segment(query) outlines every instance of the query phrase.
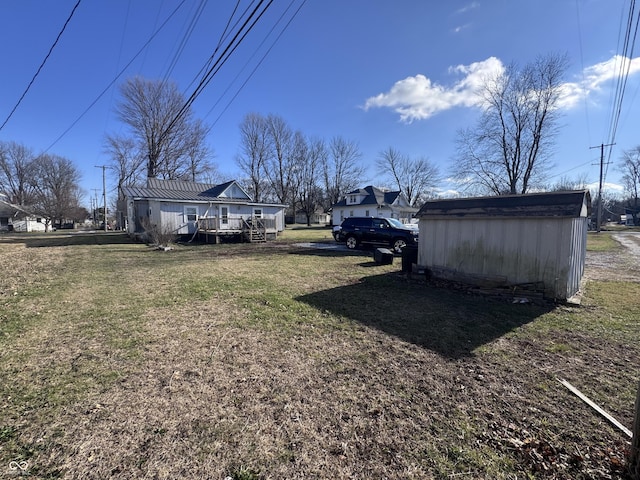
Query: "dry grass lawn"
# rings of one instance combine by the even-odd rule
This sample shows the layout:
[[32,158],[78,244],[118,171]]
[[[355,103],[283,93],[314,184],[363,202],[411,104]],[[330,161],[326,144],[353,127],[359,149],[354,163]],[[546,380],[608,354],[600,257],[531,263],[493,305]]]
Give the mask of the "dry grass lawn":
[[[640,285],[637,278],[589,280],[582,306],[518,304],[443,288],[400,276],[400,258],[391,267],[373,264],[370,251],[338,252],[297,248],[296,239],[331,241],[328,229],[289,230],[280,241],[262,245],[178,245],[174,251],[158,252],[116,233],[0,236],[0,257],[4,270],[0,283],[0,477],[20,474],[43,479],[216,479],[371,478],[578,479],[625,478],[624,465],[628,439],[556,381],[564,377],[627,426],[631,425],[640,364]],[[590,262],[600,254],[611,255],[616,243],[590,252]]]

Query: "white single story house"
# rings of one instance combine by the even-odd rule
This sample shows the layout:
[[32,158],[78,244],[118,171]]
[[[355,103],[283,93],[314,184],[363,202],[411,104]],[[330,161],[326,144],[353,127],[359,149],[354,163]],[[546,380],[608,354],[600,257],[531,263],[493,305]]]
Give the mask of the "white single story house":
[[588,223],[591,207],[590,194],[588,190],[518,195],[436,200],[426,202],[418,212],[419,226],[418,265],[425,268],[433,277],[473,284],[516,287],[535,284],[546,298],[566,300],[578,292],[584,271]]
[[46,228],[45,219],[32,214],[25,208],[11,203],[4,199],[0,198],[0,231],[31,232],[45,232]]
[[126,211],[125,219],[126,231],[133,236],[143,234],[151,227],[180,236],[193,235],[197,233],[212,235],[214,240],[226,236],[250,234],[258,227],[261,231],[264,240],[275,237],[285,229],[285,205],[279,204],[254,202],[249,195],[235,180],[216,185],[193,182],[149,178],[146,187],[122,187],[122,193],[125,199]]
[[409,223],[418,209],[411,206],[404,195],[399,191],[386,191],[373,186],[366,186],[368,187],[354,190],[348,193],[339,202],[332,206],[332,225],[340,225],[343,220],[348,217],[377,217],[394,218],[399,220],[403,223]]

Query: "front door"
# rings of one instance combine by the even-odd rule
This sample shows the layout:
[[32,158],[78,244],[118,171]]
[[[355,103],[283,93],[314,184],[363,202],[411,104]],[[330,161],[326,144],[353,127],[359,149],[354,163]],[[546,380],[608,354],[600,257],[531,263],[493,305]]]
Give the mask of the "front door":
[[195,206],[184,206],[184,217],[187,228],[189,234],[195,233],[197,228],[198,214],[198,208]]
[[219,209],[220,229],[229,229],[229,207],[227,206],[220,206]]

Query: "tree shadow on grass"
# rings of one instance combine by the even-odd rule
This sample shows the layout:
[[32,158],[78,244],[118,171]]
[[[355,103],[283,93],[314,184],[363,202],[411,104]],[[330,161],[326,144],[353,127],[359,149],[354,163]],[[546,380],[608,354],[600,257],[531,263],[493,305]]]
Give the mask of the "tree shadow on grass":
[[462,293],[407,280],[398,273],[363,277],[359,283],[330,289],[300,296],[295,299],[318,309],[353,320],[433,351],[445,357],[455,359],[472,355],[474,350],[535,319],[553,309],[554,305],[512,304],[502,300]]

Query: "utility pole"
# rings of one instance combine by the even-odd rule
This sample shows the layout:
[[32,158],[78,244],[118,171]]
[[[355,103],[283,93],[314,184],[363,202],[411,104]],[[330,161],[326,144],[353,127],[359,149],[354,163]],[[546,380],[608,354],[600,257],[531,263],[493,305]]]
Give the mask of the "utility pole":
[[100,189],[91,189],[94,193],[94,199],[92,198],[93,203],[94,207],[93,214],[94,226],[97,226],[99,218],[97,210],[98,206],[98,198],[97,193]]
[[599,146],[590,147],[590,149],[599,148],[601,152],[600,159],[600,169],[599,182],[598,201],[598,205],[596,223],[596,230],[598,234],[601,230],[602,204],[603,173],[604,161],[604,147],[607,146],[607,147],[615,145],[614,143],[610,144],[602,144]]
[[106,174],[105,174],[107,166],[105,165],[94,166],[98,168],[102,168],[103,191],[103,204],[104,212],[103,210],[104,218],[104,229],[105,233],[108,230],[107,225],[107,214],[106,191]]

